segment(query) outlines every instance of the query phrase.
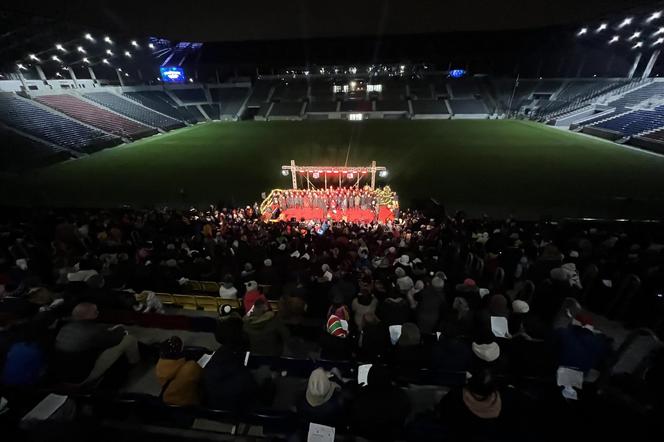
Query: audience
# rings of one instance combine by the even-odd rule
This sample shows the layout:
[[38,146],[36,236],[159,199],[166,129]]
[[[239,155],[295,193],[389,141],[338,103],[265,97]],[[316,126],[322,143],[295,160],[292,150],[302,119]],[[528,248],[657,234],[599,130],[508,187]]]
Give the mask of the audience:
[[201,377],[202,371],[201,367],[194,361],[186,360],[184,354],[184,344],[178,336],[174,336],[161,343],[160,356],[156,366],[156,376],[162,388],[161,396],[164,402],[171,405],[177,405],[182,406],[198,404],[200,400],[199,395],[199,381]]

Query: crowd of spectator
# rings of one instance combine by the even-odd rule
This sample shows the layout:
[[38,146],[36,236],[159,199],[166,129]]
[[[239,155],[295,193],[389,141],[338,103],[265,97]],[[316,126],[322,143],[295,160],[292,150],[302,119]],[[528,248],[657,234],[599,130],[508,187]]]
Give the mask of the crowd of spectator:
[[[559,401],[584,400],[584,390],[556,386],[558,367],[571,368],[589,382],[597,381],[615,360],[617,344],[594,324],[597,311],[633,325],[661,326],[664,285],[664,231],[657,226],[540,222],[464,218],[464,214],[431,217],[405,210],[399,219],[384,224],[333,222],[325,232],[305,221],[265,222],[256,209],[148,210],[40,212],[9,215],[0,226],[0,313],[4,325],[0,337],[0,362],[3,386],[33,386],[59,382],[83,387],[93,385],[121,360],[125,369],[149,356],[151,350],[122,326],[98,322],[99,311],[147,311],[152,306],[139,302],[134,294],[145,292],[184,293],[189,280],[220,281],[219,298],[240,301],[239,308],[221,305],[215,335],[219,347],[203,367],[191,358],[177,333],[159,346],[155,374],[162,388],[161,400],[172,405],[199,405],[242,413],[271,404],[274,377],[249,371],[246,351],[253,355],[371,364],[365,385],[338,369],[315,368],[294,408],[304,421],[350,429],[353,433],[382,441],[403,436],[406,427],[422,440],[433,433],[461,439],[469,435],[500,440],[521,435],[531,414],[524,411],[524,392],[515,387],[521,380],[534,378],[551,381]],[[419,410],[400,379],[417,377],[425,369],[432,384],[443,385],[449,373],[463,373],[466,381],[450,389],[427,414]],[[643,382],[661,386],[662,351],[648,360],[654,366]],[[657,412],[661,412],[661,398],[648,396]]]

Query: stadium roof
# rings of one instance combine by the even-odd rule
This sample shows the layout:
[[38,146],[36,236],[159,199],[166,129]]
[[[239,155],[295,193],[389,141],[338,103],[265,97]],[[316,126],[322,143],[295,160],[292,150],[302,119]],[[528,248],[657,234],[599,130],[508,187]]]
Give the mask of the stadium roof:
[[65,23],[94,27],[112,32],[121,32],[139,37],[152,35],[177,40],[212,42],[256,40],[301,39],[347,36],[389,35],[470,31],[512,30],[572,24],[641,6],[655,7],[659,3],[652,0],[530,0],[504,0],[489,2],[485,0],[466,0],[453,2],[437,0],[398,1],[394,0],[338,0],[334,2],[257,0],[241,2],[210,0],[199,0],[189,3],[178,0],[161,0],[157,2],[140,2],[69,0],[65,2],[13,2],[2,9]]

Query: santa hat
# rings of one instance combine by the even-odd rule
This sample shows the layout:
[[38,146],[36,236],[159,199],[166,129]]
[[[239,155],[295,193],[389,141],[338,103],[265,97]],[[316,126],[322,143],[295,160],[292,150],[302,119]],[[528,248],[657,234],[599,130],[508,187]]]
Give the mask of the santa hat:
[[348,322],[339,318],[339,317],[335,315],[331,315],[328,320],[326,325],[327,331],[331,335],[336,337],[345,338],[348,334]]

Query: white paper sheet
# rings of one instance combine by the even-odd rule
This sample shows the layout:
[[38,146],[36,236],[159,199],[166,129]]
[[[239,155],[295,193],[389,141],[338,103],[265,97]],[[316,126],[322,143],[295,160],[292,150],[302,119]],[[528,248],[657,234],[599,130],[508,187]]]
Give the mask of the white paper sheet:
[[508,324],[506,317],[496,316],[491,316],[491,326],[494,336],[501,338],[505,338],[509,337]]
[[307,441],[310,442],[333,442],[335,438],[335,428],[314,423],[310,423]]
[[42,421],[47,419],[61,407],[65,403],[68,398],[68,396],[53,394],[49,394],[21,419],[24,421],[31,421],[35,420]]
[[205,354],[197,361],[198,365],[202,368],[206,368],[205,367],[210,360],[214,354],[214,353],[210,354]]
[[368,385],[368,375],[369,371],[372,366],[372,364],[366,364],[358,366],[358,372],[357,376],[359,385],[364,385],[362,384]]
[[566,367],[559,367],[557,371],[557,385],[559,386],[572,387],[582,389],[583,385],[583,374],[581,371],[573,369]]
[[400,325],[391,325],[393,326],[389,326],[389,332],[392,345],[396,345],[401,335],[402,330],[402,326]]

